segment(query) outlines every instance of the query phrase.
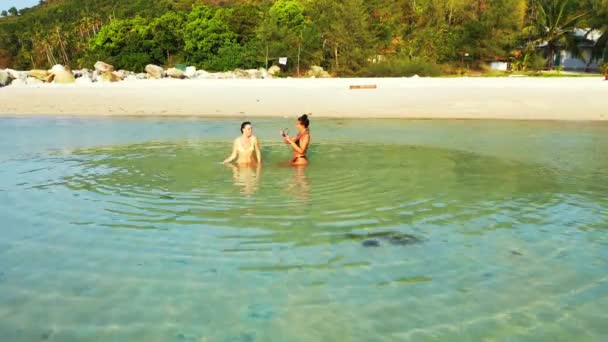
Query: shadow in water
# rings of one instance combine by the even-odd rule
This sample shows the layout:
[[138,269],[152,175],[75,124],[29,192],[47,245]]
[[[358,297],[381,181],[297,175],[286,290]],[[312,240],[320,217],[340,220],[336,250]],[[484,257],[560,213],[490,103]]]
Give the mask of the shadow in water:
[[234,181],[234,183],[236,186],[241,188],[241,193],[245,195],[251,195],[255,194],[258,189],[260,179],[261,169],[261,165],[257,164],[225,164],[228,168],[232,169]]

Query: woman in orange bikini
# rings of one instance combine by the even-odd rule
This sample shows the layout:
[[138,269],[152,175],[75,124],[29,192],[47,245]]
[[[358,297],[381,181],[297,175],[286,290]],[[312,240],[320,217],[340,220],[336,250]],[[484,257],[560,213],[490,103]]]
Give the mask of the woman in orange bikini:
[[299,132],[297,136],[293,137],[289,137],[286,132],[282,129],[281,134],[285,143],[289,145],[293,148],[293,157],[290,163],[292,165],[307,165],[309,162],[306,155],[308,148],[310,144],[310,138],[309,123],[308,115],[304,114],[296,120],[296,127]]
[[[257,158],[257,163],[261,165],[262,161],[260,148],[258,140],[252,133],[253,131],[251,122],[242,122],[241,128],[242,136],[235,139],[233,145],[232,153],[223,163],[229,163],[236,159],[236,163],[240,165],[248,165],[255,164]],[[253,157],[255,152],[255,158]]]

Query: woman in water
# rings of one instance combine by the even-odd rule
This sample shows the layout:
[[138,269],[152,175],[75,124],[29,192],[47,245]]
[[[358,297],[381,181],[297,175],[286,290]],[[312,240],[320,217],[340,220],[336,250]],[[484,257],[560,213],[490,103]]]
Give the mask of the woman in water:
[[[256,163],[256,158],[258,165],[262,163],[261,153],[259,143],[256,137],[252,133],[253,131],[251,122],[243,122],[241,125],[241,130],[242,136],[235,139],[233,145],[232,153],[223,163],[229,163],[236,159],[236,163],[241,165],[254,164]],[[255,159],[254,156],[254,151],[255,153]]]
[[306,154],[308,148],[310,144],[310,138],[309,123],[308,115],[304,114],[296,120],[296,127],[299,131],[298,135],[292,138],[287,135],[285,131],[281,130],[281,135],[283,136],[284,142],[292,147],[293,151],[293,157],[290,163],[292,165],[306,165],[309,163]]

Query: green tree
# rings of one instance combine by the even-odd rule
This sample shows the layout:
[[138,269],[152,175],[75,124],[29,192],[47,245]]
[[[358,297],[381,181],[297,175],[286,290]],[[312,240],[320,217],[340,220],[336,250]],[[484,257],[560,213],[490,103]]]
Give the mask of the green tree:
[[185,44],[184,41],[184,29],[186,21],[186,17],[184,13],[180,12],[167,12],[162,16],[153,20],[149,27],[151,38],[155,43],[156,47],[163,55],[162,64],[170,63],[173,55],[174,56],[178,55],[183,52]]
[[4,9],[1,13],[1,16],[5,17],[8,16],[8,12],[5,10]]
[[369,28],[370,17],[364,0],[345,0],[340,2],[329,0],[318,0],[311,3],[310,14],[321,44],[325,66],[338,73],[351,74],[364,67],[375,53],[374,39]]
[[230,26],[226,18],[227,14],[224,9],[217,9],[207,6],[201,6],[193,9],[188,15],[187,22],[184,29],[184,38],[185,46],[184,50],[196,65],[202,68],[214,70],[225,69],[235,67],[231,62],[223,67],[218,64],[217,59],[221,52],[225,53],[226,49],[238,50],[237,38],[236,34],[230,30]]
[[8,14],[10,14],[12,16],[16,16],[20,13],[19,12],[15,7],[11,7],[10,9],[9,7]]
[[258,32],[258,36],[265,50],[265,59],[269,56],[273,59],[280,57],[287,57],[291,60],[296,60],[299,68],[299,60],[303,39],[303,32],[305,24],[304,7],[298,0],[278,0],[272,6],[260,26]]
[[159,49],[151,34],[147,20],[141,17],[137,17],[133,19],[115,20],[109,24],[104,26],[91,42],[90,51],[91,63],[93,59],[100,59],[105,60],[113,64],[117,67],[132,70],[142,70],[148,63],[162,64],[164,57],[163,51]]
[[476,61],[481,62],[497,58],[506,58],[511,50],[516,48],[520,43],[519,35],[524,25],[527,3],[523,0],[495,0],[480,6],[481,2],[467,3],[464,8],[468,15],[460,14],[460,21],[454,43],[456,53],[450,56],[451,60],[456,60],[466,53]]
[[591,0],[591,7],[590,11],[591,15],[589,19],[589,27],[593,30],[601,31],[601,34],[594,46],[592,58],[599,60],[602,60],[608,64],[608,0]]
[[503,57],[527,44],[529,53],[540,45],[545,47],[549,67],[557,50],[576,47],[571,33],[574,27],[594,29],[604,33],[595,46],[594,57],[606,56],[608,52],[608,0],[287,0],[135,0],[119,2],[106,0],[60,0],[17,11],[15,7],[0,22],[0,62],[16,67],[49,67],[54,63],[70,63],[80,67],[89,67],[96,59],[103,59],[120,68],[140,69],[147,63],[171,65],[179,61],[186,61],[211,70],[264,66],[267,52],[270,58],[290,56],[288,70],[294,72],[299,55],[303,67],[319,64],[337,74],[357,74],[370,63],[390,59],[390,66],[446,64],[460,64],[466,51],[469,65],[475,67],[492,58]]
[[231,13],[228,19],[230,28],[237,36],[238,43],[242,45],[247,43],[256,38],[257,30],[261,23],[263,18],[263,8],[261,5],[249,3],[244,3],[230,9]]
[[568,49],[569,36],[576,27],[579,22],[587,16],[587,12],[582,11],[580,2],[573,0],[532,0],[533,10],[531,18],[532,22],[532,30],[534,38],[533,42],[535,45],[542,44],[546,44],[546,62],[548,70],[552,70],[554,64],[555,54],[560,46],[564,46]]

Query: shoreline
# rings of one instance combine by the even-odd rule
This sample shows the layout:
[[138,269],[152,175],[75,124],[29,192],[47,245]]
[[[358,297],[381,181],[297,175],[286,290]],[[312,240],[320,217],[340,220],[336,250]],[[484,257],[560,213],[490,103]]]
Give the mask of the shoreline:
[[[494,78],[464,77],[460,78],[340,78],[318,79],[224,79],[183,80],[171,79],[129,81],[106,83],[58,85],[52,84],[0,87],[0,116],[167,116],[231,118],[236,117],[267,118],[293,116],[303,113],[311,113],[317,118],[440,119],[544,120],[549,121],[608,121],[608,106],[605,99],[608,95],[608,82],[597,77],[557,78],[536,78],[526,77]],[[350,86],[365,86],[376,85],[371,89],[350,89]]]

